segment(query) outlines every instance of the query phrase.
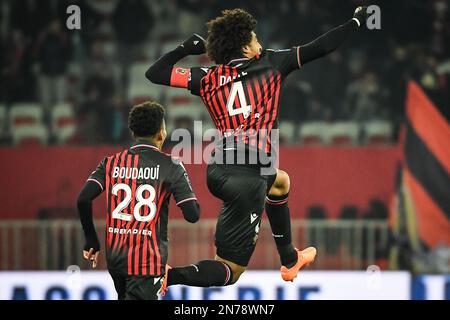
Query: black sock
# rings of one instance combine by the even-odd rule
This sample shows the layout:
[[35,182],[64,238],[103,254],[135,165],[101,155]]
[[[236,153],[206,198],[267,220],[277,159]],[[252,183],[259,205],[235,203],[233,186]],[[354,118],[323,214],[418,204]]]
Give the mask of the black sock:
[[194,265],[195,264],[183,267],[176,267],[169,270],[168,275],[167,286],[180,284],[199,287],[222,286],[230,285],[232,281],[232,272],[230,267],[226,264],[220,261],[212,260],[203,260]]
[[293,266],[297,261],[298,256],[297,252],[292,244],[291,228],[289,207],[288,206],[288,194],[280,196],[267,195],[266,200],[265,208],[271,227],[273,236],[277,246],[277,250],[280,257],[281,264],[289,268]]

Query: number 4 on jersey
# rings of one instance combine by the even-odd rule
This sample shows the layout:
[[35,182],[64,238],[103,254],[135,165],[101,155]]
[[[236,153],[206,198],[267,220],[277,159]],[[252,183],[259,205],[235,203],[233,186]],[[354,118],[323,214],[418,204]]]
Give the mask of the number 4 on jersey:
[[[252,109],[252,106],[247,104],[245,94],[241,80],[232,84],[231,90],[228,98],[227,105],[227,109],[229,113],[230,116],[238,115],[239,114],[243,114],[243,117],[246,118],[249,116]],[[239,99],[240,108],[234,108],[234,104],[236,96],[236,94],[238,95]]]

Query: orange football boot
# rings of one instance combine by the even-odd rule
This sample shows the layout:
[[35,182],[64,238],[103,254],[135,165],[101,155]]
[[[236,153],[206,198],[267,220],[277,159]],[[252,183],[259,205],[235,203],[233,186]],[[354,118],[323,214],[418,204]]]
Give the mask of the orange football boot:
[[309,247],[305,249],[300,251],[300,250],[296,248],[298,255],[298,260],[296,264],[290,268],[283,266],[280,269],[281,275],[283,280],[286,281],[291,281],[291,282],[296,278],[298,273],[302,267],[310,265],[314,260],[317,252],[316,248],[312,247]]

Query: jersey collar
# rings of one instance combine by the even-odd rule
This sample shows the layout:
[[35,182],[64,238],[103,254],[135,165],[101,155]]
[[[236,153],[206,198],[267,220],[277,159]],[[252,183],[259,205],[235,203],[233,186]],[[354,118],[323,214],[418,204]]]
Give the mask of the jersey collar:
[[146,142],[135,142],[130,148],[130,149],[143,148],[147,148],[154,149],[159,151],[159,148],[158,148],[150,143]]
[[[252,60],[246,57],[238,57],[240,58],[236,58],[231,60],[226,64],[229,65],[239,63],[243,63],[241,62]],[[258,60],[260,58],[260,54],[256,54],[254,58],[252,58]]]
[[238,58],[230,60],[227,64],[228,65],[237,63],[250,60],[249,58],[243,57],[242,58]]

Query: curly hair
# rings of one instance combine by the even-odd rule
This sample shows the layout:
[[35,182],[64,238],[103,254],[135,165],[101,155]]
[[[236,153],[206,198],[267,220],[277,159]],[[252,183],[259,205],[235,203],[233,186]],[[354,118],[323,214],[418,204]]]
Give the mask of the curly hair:
[[256,19],[249,13],[242,9],[222,10],[222,15],[212,20],[207,23],[208,31],[206,50],[208,57],[217,64],[223,64],[228,62],[232,59],[242,55],[242,48],[249,44],[252,39],[252,32],[255,28],[257,23]]
[[163,121],[165,112],[164,108],[158,103],[153,101],[148,101],[141,104],[134,106],[129,113],[128,121],[128,125],[129,129],[133,132],[136,137],[143,137],[152,136],[159,132],[162,126]]

